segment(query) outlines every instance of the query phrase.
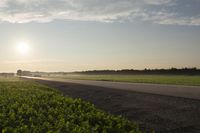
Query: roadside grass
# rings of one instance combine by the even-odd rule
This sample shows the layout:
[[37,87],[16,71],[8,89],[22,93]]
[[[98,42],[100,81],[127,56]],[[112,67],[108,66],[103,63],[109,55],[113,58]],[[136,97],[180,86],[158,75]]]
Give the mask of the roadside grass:
[[85,80],[89,80],[106,81],[124,82],[137,83],[142,83],[159,84],[163,84],[180,85],[196,86],[200,86],[200,76],[196,76],[180,75],[96,75],[76,74],[69,74],[64,76],[59,75],[57,76],[53,76],[51,77],[58,78],[72,79]]
[[108,114],[103,111],[96,108],[91,104],[80,99],[73,99],[69,97],[66,97],[56,90],[40,84],[29,81],[25,81],[18,79],[3,79],[1,76],[0,81],[0,132],[4,133],[21,132],[39,132],[58,133],[62,132],[77,133],[141,133],[138,128],[136,124],[120,116],[116,116]]

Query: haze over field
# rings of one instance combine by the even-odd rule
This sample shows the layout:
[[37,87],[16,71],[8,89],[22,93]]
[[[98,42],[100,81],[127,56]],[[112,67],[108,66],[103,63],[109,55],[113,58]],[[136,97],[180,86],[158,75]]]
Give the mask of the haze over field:
[[200,68],[200,64],[199,60],[200,54],[200,1],[198,0],[107,0],[76,0],[72,1],[68,0],[0,0],[0,72],[14,72],[18,69],[36,71],[72,71],[100,69],[126,69],[163,68],[175,67],[179,68],[186,67],[195,67]]

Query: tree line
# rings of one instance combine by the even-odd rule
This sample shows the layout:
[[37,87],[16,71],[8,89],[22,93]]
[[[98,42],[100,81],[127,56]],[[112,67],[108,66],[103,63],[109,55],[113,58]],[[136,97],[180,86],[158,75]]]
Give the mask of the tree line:
[[82,71],[76,72],[74,73],[81,74],[122,74],[139,75],[145,74],[154,75],[200,75],[200,69],[194,68],[182,68],[180,69],[176,68],[172,68],[170,69],[148,69],[140,70],[130,69],[114,70],[98,70],[86,71]]
[[116,74],[133,75],[200,75],[200,69],[198,69],[194,67],[195,68],[185,68],[177,69],[179,68],[162,69],[147,69],[141,70],[131,69],[113,70],[95,70],[85,71],[67,72],[35,72],[19,70],[17,71],[17,75],[20,76],[29,76],[40,77],[44,75],[46,76],[53,75],[60,75],[77,74],[89,74],[93,75],[108,74]]
[[11,77],[15,75],[15,73],[0,73],[0,76],[7,77]]

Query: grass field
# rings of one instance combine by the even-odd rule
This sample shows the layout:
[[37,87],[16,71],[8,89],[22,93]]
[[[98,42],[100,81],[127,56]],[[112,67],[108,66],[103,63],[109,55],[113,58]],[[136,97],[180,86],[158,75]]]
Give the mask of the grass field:
[[12,133],[24,132],[28,133],[31,132],[42,133],[46,132],[51,133],[58,133],[62,132],[71,133],[124,133],[140,133],[137,125],[119,116],[114,116],[106,113],[101,110],[95,108],[94,105],[79,99],[73,99],[69,97],[66,97],[56,90],[33,82],[20,80],[16,78],[8,79],[10,78],[2,78],[1,76],[0,81],[0,132],[7,133]]
[[108,81],[124,82],[139,83],[144,83],[161,84],[166,84],[181,85],[198,86],[200,86],[200,76],[189,76],[185,75],[181,76],[173,75],[87,75],[83,74],[79,75],[73,74],[67,74],[69,75],[61,76],[53,76],[56,77],[69,79],[73,79],[90,80]]

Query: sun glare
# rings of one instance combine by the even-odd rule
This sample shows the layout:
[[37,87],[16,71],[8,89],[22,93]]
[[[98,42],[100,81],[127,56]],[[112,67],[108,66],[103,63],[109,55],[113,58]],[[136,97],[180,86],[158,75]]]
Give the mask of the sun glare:
[[20,54],[28,54],[30,49],[28,44],[25,42],[20,42],[19,44],[18,42],[17,49]]

